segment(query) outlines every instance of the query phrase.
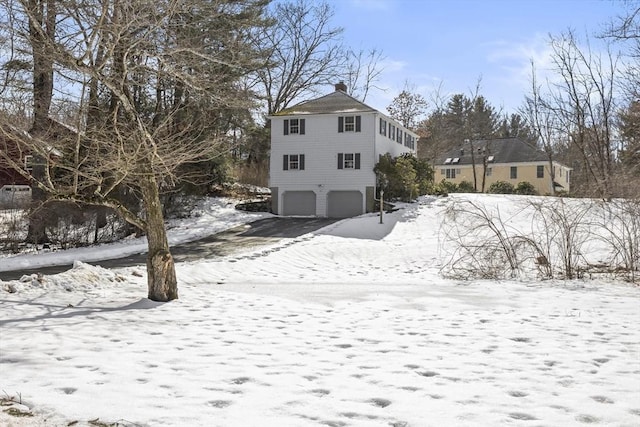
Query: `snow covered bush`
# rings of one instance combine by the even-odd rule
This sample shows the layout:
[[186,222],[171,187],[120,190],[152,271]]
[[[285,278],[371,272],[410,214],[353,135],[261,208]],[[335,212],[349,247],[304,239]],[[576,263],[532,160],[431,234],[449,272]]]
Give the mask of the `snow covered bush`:
[[446,210],[442,226],[441,250],[446,257],[441,273],[446,277],[462,279],[550,278],[569,279],[586,278],[605,275],[624,278],[635,283],[640,275],[640,202],[636,200],[617,200],[604,202],[590,199],[573,199],[550,197],[522,197],[520,203],[503,206],[498,202],[499,197],[482,195],[472,198],[455,198]]
[[616,199],[609,201],[600,201],[597,207],[596,223],[601,232],[599,236],[600,240],[608,246],[610,255],[607,263],[616,273],[621,274],[628,280],[634,283],[640,280],[640,199]]
[[519,251],[518,246],[522,245],[519,240],[512,237],[518,232],[509,226],[507,221],[503,220],[500,210],[489,207],[480,201],[476,201],[469,199],[456,199],[446,209],[442,227],[444,239],[441,244],[448,259],[442,270],[443,275],[450,278],[467,279],[477,278],[488,279],[515,278],[518,274],[520,269]]

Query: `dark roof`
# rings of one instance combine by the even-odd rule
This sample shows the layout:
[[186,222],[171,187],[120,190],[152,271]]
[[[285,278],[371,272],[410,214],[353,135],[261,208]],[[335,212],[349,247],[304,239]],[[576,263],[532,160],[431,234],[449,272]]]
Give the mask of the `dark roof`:
[[[460,159],[454,164],[463,165],[469,165],[473,164],[471,152],[473,146],[475,160],[476,164],[481,163],[483,155],[490,156],[494,156],[490,163],[518,163],[548,161],[548,157],[546,153],[532,145],[518,138],[504,138],[502,139],[480,140],[475,140],[447,152],[442,156],[437,159],[436,164],[440,165],[449,164],[453,164],[453,159]],[[451,159],[449,162],[445,163],[446,159]]]
[[319,114],[373,112],[377,111],[340,90],[336,91],[316,99],[305,101],[273,115],[275,116],[298,115],[307,114]]

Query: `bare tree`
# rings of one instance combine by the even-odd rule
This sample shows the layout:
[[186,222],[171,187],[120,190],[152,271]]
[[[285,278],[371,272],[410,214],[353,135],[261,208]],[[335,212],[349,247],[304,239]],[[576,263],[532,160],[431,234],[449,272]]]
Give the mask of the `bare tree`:
[[396,119],[405,127],[409,129],[415,129],[421,118],[426,111],[428,105],[423,96],[412,91],[408,82],[405,82],[405,87],[402,92],[395,97],[387,108],[387,110],[392,118]]
[[561,137],[557,121],[557,117],[545,99],[542,97],[540,84],[538,84],[535,64],[531,60],[531,93],[525,97],[525,102],[521,110],[523,114],[536,132],[538,137],[538,143],[547,155],[551,193],[555,195],[555,169],[553,165],[555,157],[555,151]]
[[631,101],[640,99],[640,2],[636,1],[626,1],[627,10],[625,14],[617,17],[610,23],[607,29],[601,36],[610,39],[620,43],[626,48],[627,57],[625,73],[625,79],[622,84],[627,96]]
[[[177,279],[165,229],[160,191],[176,183],[180,166],[204,160],[215,154],[219,136],[208,128],[214,109],[222,110],[247,105],[249,100],[239,84],[239,79],[256,70],[263,60],[250,45],[249,34],[258,26],[263,25],[263,11],[266,2],[261,0],[218,0],[204,3],[196,0],[164,0],[131,2],[124,0],[113,0],[106,2],[90,1],[64,2],[63,32],[54,39],[43,37],[38,48],[63,69],[78,76],[83,85],[78,92],[81,105],[88,91],[91,108],[97,108],[103,120],[53,139],[50,135],[24,138],[19,142],[42,158],[44,175],[34,182],[52,200],[70,200],[81,204],[108,206],[146,234],[148,243],[147,265],[149,298],[158,302],[178,298]],[[30,0],[20,0],[24,13],[33,24],[35,34],[43,35],[47,30],[29,6]],[[122,201],[119,192],[122,188],[140,204],[137,211]],[[0,152],[4,159],[19,170],[22,166]]]
[[368,51],[361,50],[357,51],[349,49],[346,53],[347,57],[346,64],[346,69],[343,74],[347,76],[343,79],[347,86],[349,94],[365,103],[366,99],[371,89],[381,89],[376,84],[383,70],[379,65],[384,59],[383,52],[375,48]]
[[615,191],[615,183],[613,169],[615,159],[614,154],[614,117],[616,106],[614,94],[619,55],[615,55],[609,50],[603,55],[593,53],[588,45],[584,49],[580,47],[577,39],[573,32],[569,31],[551,39],[552,57],[555,69],[562,80],[553,87],[550,102],[564,132],[570,136],[571,145],[576,149],[580,156],[586,185],[594,188],[598,197],[611,197]]
[[340,41],[342,28],[335,27],[330,23],[335,12],[327,2],[313,2],[309,0],[296,0],[276,4],[272,18],[275,24],[269,31],[259,33],[257,43],[259,48],[269,52],[266,65],[257,72],[257,82],[267,105],[267,113],[272,114],[287,108],[293,101],[315,93],[319,87],[329,84],[339,75],[344,65],[345,56]]

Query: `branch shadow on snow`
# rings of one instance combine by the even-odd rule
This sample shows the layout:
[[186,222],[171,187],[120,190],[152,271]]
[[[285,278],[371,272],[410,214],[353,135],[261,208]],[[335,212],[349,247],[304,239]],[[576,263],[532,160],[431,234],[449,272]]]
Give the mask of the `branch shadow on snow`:
[[112,312],[121,312],[135,310],[146,310],[153,309],[166,303],[152,301],[146,298],[142,298],[139,300],[123,306],[117,307],[95,307],[57,306],[49,304],[36,303],[32,301],[24,302],[0,299],[0,306],[5,304],[14,306],[21,305],[42,306],[47,312],[36,316],[12,319],[0,320],[0,326],[2,326],[24,322],[33,322],[42,320],[61,319],[68,319]]

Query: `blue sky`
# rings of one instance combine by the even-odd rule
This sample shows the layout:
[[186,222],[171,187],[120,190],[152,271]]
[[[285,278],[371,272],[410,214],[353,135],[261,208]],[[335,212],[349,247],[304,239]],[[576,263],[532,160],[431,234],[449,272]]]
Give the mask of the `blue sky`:
[[357,50],[377,48],[385,54],[384,71],[379,83],[387,91],[371,93],[365,103],[384,112],[391,101],[403,88],[406,82],[428,99],[439,86],[443,95],[458,93],[470,95],[480,81],[480,92],[495,107],[509,113],[517,111],[529,89],[530,60],[535,59],[537,69],[542,71],[549,66],[548,34],[558,34],[571,28],[581,37],[598,33],[614,17],[624,12],[622,1],[600,0],[328,0],[335,10],[334,24],[344,28],[345,42]]

